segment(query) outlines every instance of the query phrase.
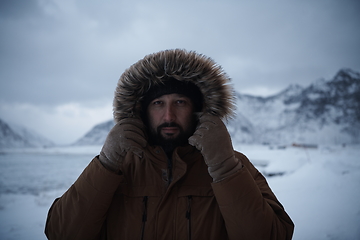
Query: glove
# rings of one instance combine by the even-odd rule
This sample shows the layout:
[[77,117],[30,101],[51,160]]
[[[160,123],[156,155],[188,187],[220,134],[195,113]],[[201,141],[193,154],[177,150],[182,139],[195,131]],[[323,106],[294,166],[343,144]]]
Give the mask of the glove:
[[112,128],[107,137],[104,144],[99,156],[99,159],[103,166],[109,170],[119,174],[124,157],[127,152],[131,151],[141,159],[143,155],[143,149],[146,147],[147,143],[145,131],[145,127],[143,123],[140,119],[134,118],[125,118],[120,121]]
[[195,147],[200,151],[204,158],[204,160],[208,167],[209,174],[213,179],[215,183],[229,176],[237,171],[242,168],[241,162],[237,159],[235,157],[234,151],[232,145],[231,139],[226,127],[220,118],[216,116],[207,113],[199,117],[199,122],[196,130],[193,135],[189,139],[189,144]]

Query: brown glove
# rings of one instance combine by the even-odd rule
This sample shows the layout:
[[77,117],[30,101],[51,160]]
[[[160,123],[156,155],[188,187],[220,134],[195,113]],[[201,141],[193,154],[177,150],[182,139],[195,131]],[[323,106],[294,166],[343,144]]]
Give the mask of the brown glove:
[[213,178],[214,182],[219,181],[229,176],[239,170],[242,166],[241,162],[237,159],[235,157],[231,139],[226,127],[219,117],[209,114],[204,114],[199,117],[199,123],[196,130],[193,135],[189,139],[189,144],[194,146],[201,152],[208,167],[209,174]]
[[114,172],[119,173],[121,168],[123,159],[127,152],[131,151],[132,152],[141,158],[142,158],[143,154],[143,149],[146,147],[147,143],[144,124],[140,119],[132,118],[127,118],[121,120],[112,128],[107,137],[104,144],[99,156],[100,161],[104,167]]

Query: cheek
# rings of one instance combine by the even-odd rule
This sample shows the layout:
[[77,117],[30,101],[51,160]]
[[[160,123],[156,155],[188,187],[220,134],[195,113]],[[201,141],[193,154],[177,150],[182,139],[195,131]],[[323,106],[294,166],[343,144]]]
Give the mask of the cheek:
[[153,129],[156,129],[159,124],[159,114],[155,113],[157,112],[152,111],[148,111],[147,115],[148,123],[149,127]]
[[183,120],[182,120],[184,128],[188,129],[186,130],[188,131],[193,129],[195,124],[195,119],[192,111],[188,111],[185,113],[183,113]]
[[154,121],[152,115],[148,110],[147,112],[147,123],[149,128],[153,128],[153,123]]

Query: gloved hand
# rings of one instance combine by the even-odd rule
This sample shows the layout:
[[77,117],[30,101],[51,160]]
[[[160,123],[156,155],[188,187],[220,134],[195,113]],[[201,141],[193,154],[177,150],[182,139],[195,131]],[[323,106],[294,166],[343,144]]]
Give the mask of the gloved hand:
[[226,127],[220,118],[216,116],[207,113],[199,117],[199,122],[196,130],[193,135],[189,139],[189,144],[194,146],[201,152],[208,167],[209,174],[213,178],[214,182],[219,181],[229,176],[242,168],[242,164],[235,156],[232,144],[231,139]]
[[132,152],[141,158],[142,158],[143,154],[143,149],[146,147],[147,143],[145,127],[143,123],[140,119],[134,118],[126,118],[121,120],[112,128],[107,137],[104,144],[99,156],[100,161],[104,167],[118,174],[122,165],[123,159],[127,152],[131,151]]

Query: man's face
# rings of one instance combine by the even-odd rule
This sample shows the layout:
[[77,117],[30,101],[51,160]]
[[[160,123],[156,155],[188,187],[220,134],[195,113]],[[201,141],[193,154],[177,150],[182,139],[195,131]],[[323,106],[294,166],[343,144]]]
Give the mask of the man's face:
[[190,99],[184,95],[175,93],[171,94],[163,95],[151,101],[147,109],[147,114],[149,127],[151,136],[155,141],[159,143],[163,143],[172,142],[180,145],[185,143],[189,137],[193,134],[195,125],[194,117],[193,112],[193,105]]

